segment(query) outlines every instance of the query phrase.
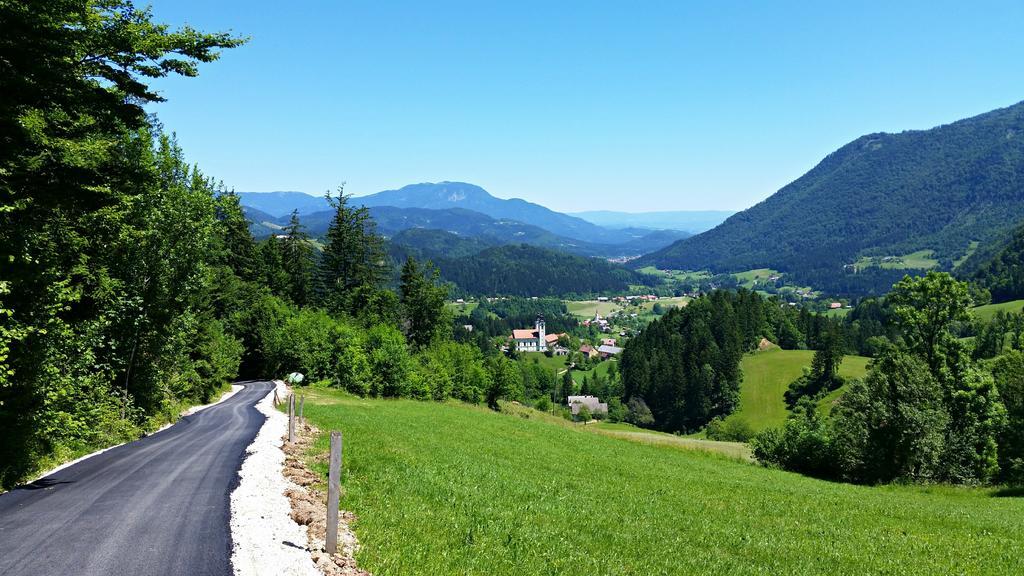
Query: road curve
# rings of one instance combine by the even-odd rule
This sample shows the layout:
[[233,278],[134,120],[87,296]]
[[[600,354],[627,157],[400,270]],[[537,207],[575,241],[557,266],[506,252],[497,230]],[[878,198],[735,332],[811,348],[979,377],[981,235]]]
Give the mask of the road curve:
[[229,500],[247,446],[252,442],[266,418],[254,407],[274,386],[268,382],[246,382],[243,389],[225,401],[183,419],[166,430],[97,455],[30,484],[0,496],[0,574],[7,576],[32,575],[151,575],[190,576],[231,574],[230,555]]

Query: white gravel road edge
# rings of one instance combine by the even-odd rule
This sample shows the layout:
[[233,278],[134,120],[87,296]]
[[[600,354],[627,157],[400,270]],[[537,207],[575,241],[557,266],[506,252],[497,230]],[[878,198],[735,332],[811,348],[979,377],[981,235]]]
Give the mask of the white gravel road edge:
[[[113,445],[83,456],[60,465],[54,468],[42,473],[36,478],[25,484],[30,484],[67,468],[88,459],[123,445],[130,442],[124,442],[119,444]],[[231,390],[225,393],[215,402],[208,404],[199,406],[195,406],[182,413],[180,417],[188,416],[225,401],[243,388],[243,385],[231,384]],[[177,421],[166,424],[160,428],[145,435],[149,436],[167,429],[178,422]]]
[[[232,551],[231,561],[235,576],[268,576],[283,575],[320,576],[321,572],[316,568],[309,554],[306,529],[293,521],[290,516],[291,504],[284,494],[286,489],[294,485],[283,476],[284,456],[282,437],[287,433],[287,416],[275,409],[273,404],[274,394],[273,390],[255,406],[268,418],[247,450],[247,454],[239,472],[239,485],[230,495]],[[282,381],[276,380],[277,392],[282,401],[291,393]]]

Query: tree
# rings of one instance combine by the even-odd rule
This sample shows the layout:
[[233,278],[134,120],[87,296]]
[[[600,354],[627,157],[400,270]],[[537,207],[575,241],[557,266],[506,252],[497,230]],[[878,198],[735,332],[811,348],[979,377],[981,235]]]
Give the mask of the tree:
[[498,355],[488,358],[486,363],[490,378],[490,385],[486,394],[486,400],[489,407],[494,410],[499,410],[498,400],[509,397],[514,398],[519,398],[518,390],[521,385],[521,377],[515,363],[506,357]]
[[592,415],[588,407],[584,405],[580,404],[576,416],[576,420],[580,422],[587,423],[592,419]]
[[943,407],[943,391],[922,360],[898,350],[890,349],[877,359],[864,380],[854,382],[833,411],[835,420],[833,446],[840,469],[851,479],[870,483],[935,478],[940,472],[941,460],[945,446],[944,431],[950,419]]
[[397,328],[387,325],[379,325],[371,328],[367,336],[367,347],[369,351],[369,363],[372,376],[370,393],[376,396],[395,397],[406,396],[408,391],[408,377],[412,367],[405,340],[401,333]]
[[301,307],[312,303],[313,293],[314,249],[309,237],[299,219],[297,209],[291,215],[288,225],[282,231],[282,238],[280,244],[283,267],[288,279],[287,284],[287,295],[294,304]]
[[348,312],[355,316],[360,311],[353,306],[353,297],[358,289],[378,290],[389,272],[383,239],[375,233],[375,224],[365,206],[352,207],[348,203],[350,196],[345,196],[343,186],[338,189],[337,198],[326,195],[335,212],[324,239],[325,245],[318,269],[318,300],[332,310]]
[[650,410],[642,398],[632,397],[627,401],[627,412],[626,421],[638,426],[648,426],[654,423],[654,418]]
[[971,303],[966,283],[956,281],[948,274],[931,271],[924,277],[905,277],[895,284],[887,299],[896,323],[909,347],[924,359],[935,377],[941,379],[946,350],[952,337],[949,330],[955,322],[966,321],[970,318],[968,311]]
[[998,440],[998,453],[1000,465],[1000,480],[1015,485],[1024,485],[1024,352],[1014,350],[993,361],[990,366],[993,377],[1007,412],[1007,425],[1001,430]]
[[437,339],[443,337],[450,330],[451,318],[445,307],[445,300],[447,296],[447,287],[438,284],[439,272],[429,261],[422,268],[413,256],[409,256],[402,268],[400,290],[406,336],[411,345],[417,349],[425,347]]
[[0,87],[0,262],[4,262],[3,339],[12,339],[0,384],[0,429],[5,431],[0,454],[0,484],[7,486],[29,472],[34,462],[64,447],[93,445],[115,429],[127,435],[179,393],[200,398],[216,380],[230,373],[235,341],[210,319],[207,278],[216,262],[213,185],[184,163],[177,147],[149,124],[145,106],[163,99],[147,85],[150,79],[171,75],[196,76],[199,63],[216,60],[220,49],[237,46],[243,41],[228,34],[205,34],[188,27],[176,30],[152,20],[151,13],[123,0],[0,2]]

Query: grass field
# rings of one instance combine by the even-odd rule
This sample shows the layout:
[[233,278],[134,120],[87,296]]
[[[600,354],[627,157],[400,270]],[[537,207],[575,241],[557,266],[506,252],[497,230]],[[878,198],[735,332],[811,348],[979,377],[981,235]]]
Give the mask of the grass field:
[[779,274],[779,272],[768,268],[764,268],[760,269],[756,269],[734,274],[733,275],[742,286],[749,289],[754,287],[755,283],[759,281],[765,281],[771,276]]
[[997,312],[1002,311],[1008,313],[1018,313],[1024,310],[1024,300],[1016,300],[1007,302],[995,304],[991,304],[978,307],[972,309],[972,313],[980,319],[987,322],[993,319]]
[[379,576],[457,574],[522,575],[533,574],[1017,574],[1024,570],[1024,498],[995,498],[992,491],[941,487],[860,487],[814,480],[672,445],[633,441],[541,419],[493,413],[483,408],[402,400],[363,400],[332,391],[313,389],[307,391],[305,413],[324,433],[310,455],[314,468],[325,475],[326,431],[342,430],[345,441],[342,507],[358,516],[354,527],[362,546],[357,556],[361,566]]
[[549,358],[542,352],[525,352],[520,354],[520,358],[526,362],[537,363],[544,367],[550,372],[555,369],[559,373],[567,370],[566,361],[566,357],[562,356],[553,356]]
[[591,379],[596,375],[599,375],[603,378],[607,378],[609,369],[615,364],[618,369],[617,360],[607,360],[601,362],[596,365],[589,371],[582,371],[574,370],[572,374],[574,382],[580,385],[585,375]]
[[862,257],[855,264],[860,268],[876,266],[886,269],[921,269],[925,270],[937,267],[939,263],[934,257],[934,250],[924,249],[906,255],[889,257],[889,260],[879,257]]
[[479,302],[467,302],[463,303],[447,302],[446,306],[454,315],[468,315],[479,306]]
[[[800,376],[804,367],[810,367],[814,352],[809,350],[783,350],[778,348],[746,355],[740,363],[744,378],[740,392],[740,404],[738,410],[726,418],[744,420],[756,431],[783,424],[788,414],[783,396],[790,383]],[[839,371],[842,376],[854,378],[866,375],[869,358],[858,356],[846,356]],[[835,391],[836,397],[842,391]]]
[[971,241],[968,246],[967,250],[964,255],[959,258],[955,261],[953,265],[954,269],[958,268],[962,264],[971,256],[975,253],[980,244],[980,241]]
[[619,305],[613,302],[599,302],[595,300],[581,301],[575,301],[567,300],[565,303],[569,313],[581,318],[594,318],[595,314],[599,312],[602,317],[607,317],[611,312],[621,309]]

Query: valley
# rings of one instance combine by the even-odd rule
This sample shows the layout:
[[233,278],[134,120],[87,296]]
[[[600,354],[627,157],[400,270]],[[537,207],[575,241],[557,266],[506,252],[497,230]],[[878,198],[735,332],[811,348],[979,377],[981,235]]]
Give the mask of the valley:
[[311,3],[293,6],[176,1],[18,0],[0,7],[0,574],[126,574],[239,576],[892,574],[1024,575],[1024,100],[1024,76],[1012,73],[1024,55],[1024,6],[917,6],[682,3],[545,3],[541,11],[509,3]]

